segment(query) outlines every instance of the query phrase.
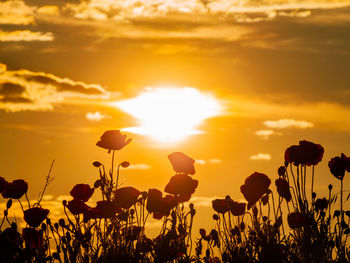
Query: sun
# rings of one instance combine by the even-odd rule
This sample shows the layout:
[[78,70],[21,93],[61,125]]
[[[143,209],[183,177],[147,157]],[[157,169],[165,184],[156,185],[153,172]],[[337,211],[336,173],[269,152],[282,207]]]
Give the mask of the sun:
[[148,87],[138,96],[134,98],[120,101],[112,103],[113,105],[125,112],[133,116],[139,120],[139,126],[125,128],[122,130],[149,136],[158,141],[170,143],[179,141],[190,135],[201,133],[203,132],[196,128],[206,119],[218,115],[221,110],[221,106],[218,100],[211,95],[200,92],[198,89],[189,87],[158,87],[154,88]]

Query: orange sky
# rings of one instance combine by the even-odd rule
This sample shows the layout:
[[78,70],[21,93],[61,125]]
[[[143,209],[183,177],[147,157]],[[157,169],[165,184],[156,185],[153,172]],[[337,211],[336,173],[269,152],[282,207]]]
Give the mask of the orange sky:
[[[304,138],[325,146],[324,160],[317,168],[316,190],[324,195],[329,182],[339,188],[338,183],[328,171],[327,163],[330,158],[341,153],[350,154],[350,107],[349,71],[350,65],[350,0],[324,1],[319,0],[303,1],[290,0],[240,1],[156,1],[68,0],[64,1],[18,0],[0,2],[0,163],[5,179],[23,178],[29,182],[29,196],[35,199],[41,190],[51,161],[56,160],[53,172],[55,179],[46,193],[52,195],[52,200],[67,194],[76,183],[93,183],[98,177],[97,171],[91,164],[94,160],[109,161],[107,153],[94,145],[105,130],[139,126],[139,120],[115,106],[119,102],[137,97],[150,87],[155,89],[192,87],[201,94],[208,94],[222,106],[221,111],[202,121],[196,128],[203,133],[189,136],[181,141],[166,145],[145,135],[127,133],[134,141],[118,154],[119,161],[127,160],[134,164],[133,169],[123,170],[122,177],[123,185],[132,185],[143,191],[153,187],[162,189],[173,174],[167,155],[175,151],[181,151],[197,160],[195,177],[199,180],[199,186],[195,194],[198,207],[207,205],[213,196],[224,197],[227,193],[234,199],[244,198],[238,189],[247,176],[256,171],[265,173],[273,179],[277,177],[277,167],[284,163],[283,155],[286,148]],[[344,178],[345,190],[350,188],[350,178]],[[202,219],[207,208],[201,207],[198,216]],[[199,107],[197,102],[192,105],[195,110]]]

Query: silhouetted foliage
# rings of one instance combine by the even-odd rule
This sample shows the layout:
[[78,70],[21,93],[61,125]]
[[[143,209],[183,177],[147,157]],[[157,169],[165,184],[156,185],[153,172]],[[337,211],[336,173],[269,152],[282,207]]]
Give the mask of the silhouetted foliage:
[[[288,148],[285,153],[285,164],[278,168],[275,184],[277,196],[271,189],[271,179],[265,174],[256,172],[247,177],[240,189],[248,203],[235,201],[229,196],[212,200],[213,217],[216,229],[207,230],[201,227],[197,241],[192,239],[193,222],[196,211],[193,204],[185,205],[198,187],[198,181],[190,176],[195,174],[194,160],[182,153],[178,152],[168,155],[169,159],[176,174],[172,176],[164,189],[165,194],[154,187],[143,192],[131,186],[119,187],[120,167],[126,168],[131,164],[126,160],[116,165],[115,151],[120,150],[130,143],[129,139],[119,131],[106,131],[96,145],[108,150],[111,155],[111,167],[108,171],[100,161],[93,162],[93,166],[97,168],[99,176],[92,187],[87,184],[76,184],[70,192],[72,199],[63,201],[63,207],[66,217],[56,222],[51,222],[49,211],[40,205],[46,187],[53,180],[48,174],[44,190],[36,203],[31,205],[27,197],[28,184],[23,180],[8,182],[0,176],[0,191],[7,202],[0,229],[7,223],[8,227],[0,231],[0,262],[163,262],[206,262],[210,263],[223,262],[263,263],[286,262],[350,262],[350,251],[347,237],[350,233],[350,211],[343,211],[343,179],[346,173],[350,171],[350,158],[343,155],[332,158],[329,162],[330,171],[340,182],[340,193],[332,195],[333,185],[328,185],[329,196],[315,199],[317,194],[313,192],[315,171],[315,166],[322,161],[324,150],[322,146],[305,140]],[[23,211],[23,217],[26,227],[20,230],[15,222],[11,222],[7,212],[12,206],[12,199],[17,199]],[[154,219],[163,221],[159,234],[154,238],[147,237],[145,231],[147,220],[151,214]],[[102,198],[93,206],[86,204],[95,192],[100,192]],[[339,194],[340,210],[333,210]],[[310,196],[306,191],[306,183],[311,180]],[[28,208],[24,209],[21,198],[26,197]],[[281,213],[284,204],[288,215]]]

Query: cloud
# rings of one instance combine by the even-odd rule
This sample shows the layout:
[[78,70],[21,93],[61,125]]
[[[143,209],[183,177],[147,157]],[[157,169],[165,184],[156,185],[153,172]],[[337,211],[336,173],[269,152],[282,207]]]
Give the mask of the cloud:
[[35,8],[36,7],[31,7],[25,4],[24,1],[13,0],[9,1],[0,2],[0,24],[24,25],[34,24],[34,19],[33,15]]
[[200,159],[195,161],[196,164],[204,165],[207,164],[221,164],[222,162],[222,160],[221,159],[213,158],[214,159],[204,160]]
[[50,32],[43,33],[41,32],[33,32],[29,30],[25,30],[7,31],[1,31],[0,29],[0,41],[3,42],[10,42],[27,41],[53,41],[54,37],[52,33]]
[[151,169],[151,166],[147,164],[130,164],[130,166],[126,169],[137,170],[147,170]]
[[275,135],[281,135],[281,133],[277,133],[273,130],[269,130],[271,129],[267,130],[258,130],[255,132],[255,136],[256,135],[261,138],[267,140],[270,136]]
[[88,112],[86,115],[86,119],[90,120],[88,121],[98,122],[104,119],[109,118],[112,116],[102,114],[98,111],[95,112]]
[[268,120],[263,123],[266,126],[270,128],[284,129],[285,128],[298,128],[302,129],[315,127],[314,126],[314,124],[310,122],[303,120],[285,119],[279,119],[281,120],[274,121]]
[[271,155],[266,153],[258,153],[258,154],[250,156],[250,159],[253,160],[271,160]]
[[95,84],[89,84],[79,81],[74,81],[70,79],[58,77],[52,74],[41,72],[34,72],[26,70],[7,70],[6,65],[0,63],[0,109],[4,109],[8,111],[39,110],[51,110],[54,108],[54,104],[67,102],[76,103],[82,103],[86,100],[95,100],[108,99],[111,94],[99,85]]

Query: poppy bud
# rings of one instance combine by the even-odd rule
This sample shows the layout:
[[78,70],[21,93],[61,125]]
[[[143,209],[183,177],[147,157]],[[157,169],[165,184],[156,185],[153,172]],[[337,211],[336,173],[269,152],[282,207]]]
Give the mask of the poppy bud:
[[96,180],[94,184],[94,188],[99,188],[101,185],[101,179],[97,179],[99,180]]
[[190,213],[192,217],[196,214],[196,210],[195,209],[191,209],[190,212]]
[[350,211],[346,211],[345,213],[350,219]]
[[43,222],[41,225],[42,230],[45,232],[46,232],[47,227],[45,223]]
[[278,175],[280,176],[284,176],[286,171],[286,170],[285,166],[280,166],[278,169]]
[[329,190],[332,190],[333,187],[332,184],[329,184],[328,187]]
[[135,210],[134,209],[130,209],[130,215],[133,216],[135,212]]
[[200,234],[203,239],[205,238],[206,234],[206,230],[201,228],[199,231]]
[[10,199],[8,200],[6,205],[7,209],[10,209],[12,205],[12,199]]
[[189,205],[190,210],[193,210],[194,209],[194,205],[195,204],[191,203]]
[[93,166],[98,168],[99,167],[102,165],[99,161],[95,161],[91,164],[93,164]]
[[61,227],[65,227],[65,223],[64,219],[60,218],[62,219],[59,219],[59,224]]
[[268,194],[266,194],[261,198],[263,199],[261,199],[264,206],[267,205],[268,201],[269,201],[269,197]]
[[213,214],[213,219],[217,221],[218,219],[219,221],[219,216],[217,214]]
[[67,201],[65,200],[62,201],[63,206],[67,206]]
[[339,210],[335,210],[334,212],[333,219],[335,217],[339,217],[340,215],[340,211]]
[[55,223],[54,226],[57,231],[59,227],[58,223]]
[[243,232],[245,228],[245,223],[242,221],[240,224],[240,230]]
[[120,165],[124,168],[126,168],[130,166],[130,162],[126,161],[123,161]]
[[316,193],[314,192],[312,192],[312,198],[315,199],[316,197]]
[[51,225],[51,221],[50,218],[46,218],[46,223],[47,225]]

